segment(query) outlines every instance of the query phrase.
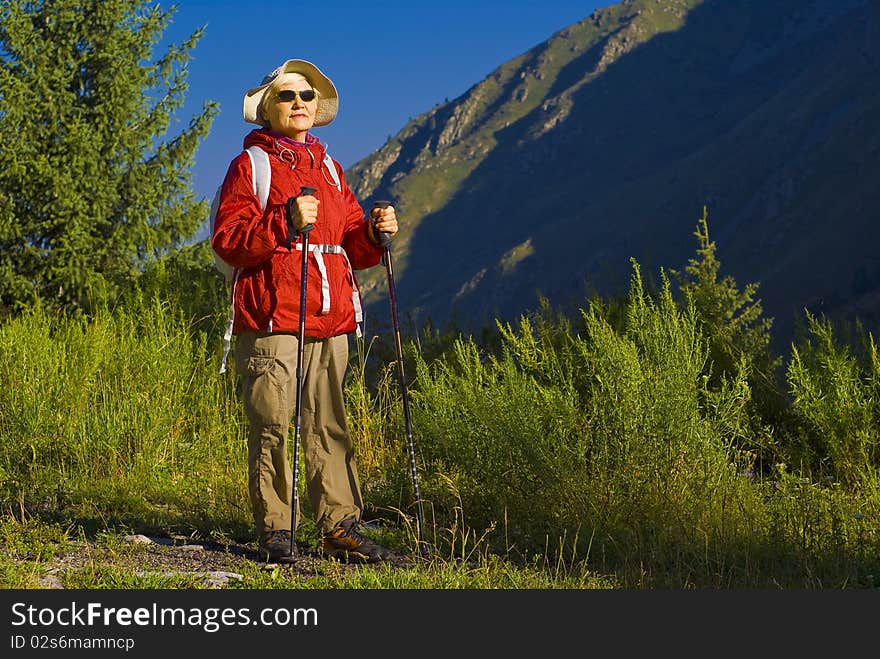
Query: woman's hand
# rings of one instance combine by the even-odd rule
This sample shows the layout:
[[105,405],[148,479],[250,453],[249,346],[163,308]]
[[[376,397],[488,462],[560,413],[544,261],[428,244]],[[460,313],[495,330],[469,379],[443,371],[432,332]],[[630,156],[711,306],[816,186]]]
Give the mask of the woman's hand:
[[383,243],[379,239],[375,231],[383,232],[389,236],[396,234],[399,228],[394,207],[389,205],[383,208],[376,207],[371,210],[370,215],[370,223],[371,238],[378,244]]
[[293,198],[294,203],[289,205],[291,218],[294,227],[299,233],[307,225],[313,225],[317,221],[318,207],[320,201],[315,197],[311,195],[305,195]]

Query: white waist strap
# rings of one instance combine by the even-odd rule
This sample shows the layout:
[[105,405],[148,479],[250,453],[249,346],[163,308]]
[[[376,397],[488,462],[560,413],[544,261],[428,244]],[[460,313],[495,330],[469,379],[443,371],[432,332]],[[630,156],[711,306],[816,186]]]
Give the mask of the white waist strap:
[[[309,250],[315,257],[322,279],[322,305],[321,314],[329,313],[330,299],[329,280],[322,254],[326,253],[344,255],[352,287],[352,300],[357,325],[356,332],[358,338],[362,336],[361,324],[363,320],[363,313],[357,283],[350,262],[344,249],[339,245],[309,244]],[[235,316],[235,291],[240,272],[237,268],[233,276],[230,309],[226,330],[223,338],[224,348],[219,372],[222,374],[226,372],[226,366],[231,346]],[[302,252],[302,243],[296,243],[296,249]]]
[[[362,310],[358,288],[350,262],[344,249],[341,245],[309,244],[309,252],[313,254],[321,276],[322,304],[320,314],[329,314],[330,306],[330,295],[329,280],[322,254],[340,254],[344,256],[352,288],[352,300],[357,326],[356,330],[357,336],[361,337]],[[296,251],[302,251],[303,243],[296,243]]]

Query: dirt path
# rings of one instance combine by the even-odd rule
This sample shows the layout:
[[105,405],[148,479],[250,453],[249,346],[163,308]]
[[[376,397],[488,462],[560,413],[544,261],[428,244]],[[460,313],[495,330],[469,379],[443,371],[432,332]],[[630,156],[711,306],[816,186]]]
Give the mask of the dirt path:
[[[199,579],[208,587],[220,587],[234,579],[241,580],[244,574],[252,573],[255,565],[261,569],[272,570],[279,568],[293,576],[312,577],[326,571],[328,561],[332,561],[336,571],[357,569],[358,565],[342,563],[319,556],[303,548],[300,560],[290,564],[266,563],[264,555],[253,546],[233,543],[225,544],[206,542],[190,543],[181,538],[165,538],[134,535],[125,537],[124,545],[116,550],[91,541],[69,543],[48,562],[44,576],[40,577],[40,586],[47,588],[65,588],[59,574],[67,570],[80,570],[95,566],[110,566],[123,569],[130,568],[133,574],[140,576],[188,576]],[[411,556],[397,555],[386,562],[394,567],[404,569],[414,565]]]

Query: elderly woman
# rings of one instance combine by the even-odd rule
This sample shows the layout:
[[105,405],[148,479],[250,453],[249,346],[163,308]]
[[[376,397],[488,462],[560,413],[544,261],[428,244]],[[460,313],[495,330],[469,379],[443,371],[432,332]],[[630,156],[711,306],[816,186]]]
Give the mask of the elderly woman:
[[[244,137],[244,148],[256,146],[268,155],[271,183],[265,203],[258,198],[254,176],[257,159],[245,150],[232,160],[221,188],[212,239],[215,252],[234,268],[232,332],[235,336],[235,362],[248,421],[249,498],[260,545],[270,562],[292,561],[292,513],[292,480],[287,444],[298,381],[302,388],[301,436],[308,495],[326,555],[370,563],[388,558],[389,551],[360,532],[363,503],[343,396],[343,381],[348,359],[348,334],[359,330],[360,303],[354,271],[378,265],[383,251],[375,231],[393,235],[398,229],[394,208],[374,209],[368,219],[346,183],[341,166],[327,156],[326,149],[310,130],[335,120],[339,99],[335,85],[312,63],[291,58],[244,95],[244,121],[259,125]],[[296,374],[301,289],[302,229],[311,224],[306,283],[305,336],[301,376]],[[301,194],[302,187],[314,188],[314,193]]]

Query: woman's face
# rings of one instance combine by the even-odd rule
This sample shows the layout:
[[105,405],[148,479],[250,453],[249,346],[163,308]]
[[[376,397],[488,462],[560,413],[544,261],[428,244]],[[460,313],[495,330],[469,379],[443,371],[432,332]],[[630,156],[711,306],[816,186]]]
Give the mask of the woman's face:
[[285,101],[278,98],[279,92],[287,90],[298,91],[313,89],[306,80],[302,80],[282,83],[277,89],[272,90],[265,112],[272,130],[285,135],[297,141],[304,142],[307,133],[314,125],[318,102],[317,97],[306,103],[297,93],[293,100]]

